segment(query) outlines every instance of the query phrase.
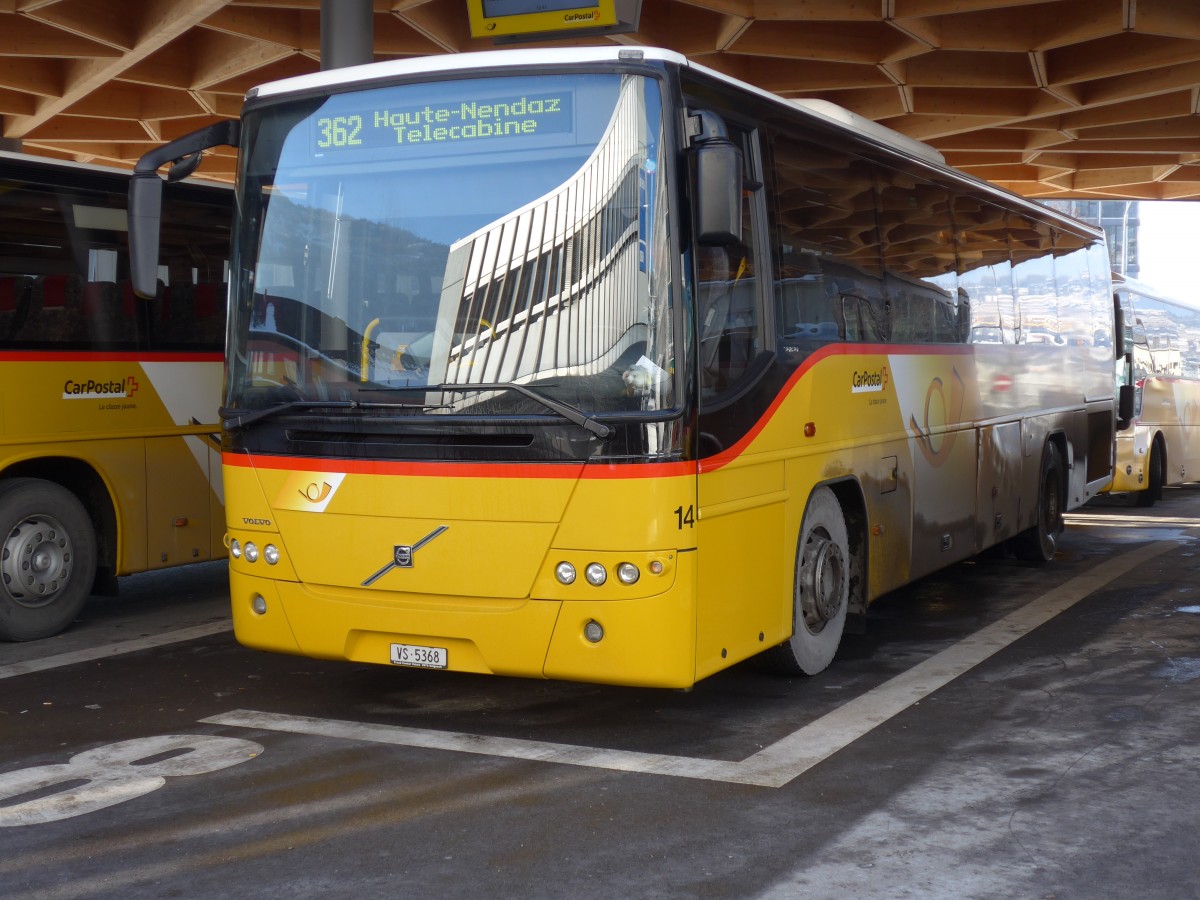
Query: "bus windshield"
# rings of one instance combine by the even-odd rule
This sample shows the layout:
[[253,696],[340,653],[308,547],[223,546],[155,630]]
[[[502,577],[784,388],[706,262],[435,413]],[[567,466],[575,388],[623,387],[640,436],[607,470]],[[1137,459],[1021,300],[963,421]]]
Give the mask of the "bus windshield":
[[638,76],[604,73],[477,78],[381,87],[261,106],[245,113],[226,406],[232,409],[308,408],[308,401],[321,401],[321,417],[373,408],[485,416],[549,415],[544,397],[590,415],[668,410],[677,404],[667,239],[667,191],[659,190],[664,154],[662,103],[657,81]]

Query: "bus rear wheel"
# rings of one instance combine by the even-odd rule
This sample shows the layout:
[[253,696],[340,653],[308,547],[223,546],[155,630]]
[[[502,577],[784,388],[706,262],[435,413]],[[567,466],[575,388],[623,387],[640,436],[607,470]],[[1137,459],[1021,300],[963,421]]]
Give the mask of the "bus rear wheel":
[[1051,442],[1044,448],[1039,483],[1037,521],[1034,526],[1014,537],[1014,551],[1019,558],[1037,562],[1049,562],[1056,552],[1058,536],[1063,532],[1063,470],[1061,454],[1056,445]]
[[1135,504],[1140,507],[1151,507],[1162,498],[1165,470],[1162,448],[1159,440],[1157,439],[1152,442],[1147,468],[1147,481],[1145,489],[1135,494]]
[[35,640],[59,633],[75,619],[91,591],[96,569],[97,542],[93,525],[85,508],[75,496],[57,484],[37,479],[18,478],[0,483],[0,639],[15,641]]
[[841,507],[831,489],[822,486],[812,494],[805,512],[797,547],[793,593],[793,637],[774,649],[772,656],[773,667],[787,674],[814,675],[827,668],[834,658],[843,634],[848,605],[851,561],[847,528]]

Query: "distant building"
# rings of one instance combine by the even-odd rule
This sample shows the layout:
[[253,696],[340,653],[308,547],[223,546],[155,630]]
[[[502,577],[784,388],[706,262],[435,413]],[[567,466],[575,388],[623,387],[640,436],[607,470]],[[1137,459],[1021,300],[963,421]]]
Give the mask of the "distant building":
[[1139,277],[1140,266],[1138,261],[1139,201],[1099,200],[1048,200],[1043,203],[1050,208],[1094,225],[1102,227],[1106,235],[1113,270],[1133,278]]

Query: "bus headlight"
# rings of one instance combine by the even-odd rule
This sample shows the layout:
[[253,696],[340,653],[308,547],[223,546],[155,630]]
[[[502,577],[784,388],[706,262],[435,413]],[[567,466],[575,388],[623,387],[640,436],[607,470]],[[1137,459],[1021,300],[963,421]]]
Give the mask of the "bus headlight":
[[240,542],[236,539],[231,539],[230,544],[230,555],[235,559],[240,559],[242,556],[242,548]]
[[599,586],[604,584],[607,579],[607,573],[603,565],[599,563],[590,563],[585,570],[585,576],[588,582],[594,586]]
[[244,557],[247,562],[253,563],[257,561],[259,557],[259,551],[256,545],[252,542],[247,542],[244,547]]
[[270,565],[274,565],[278,563],[280,558],[280,552],[276,546],[272,544],[267,544],[263,551],[263,559]]
[[569,562],[563,561],[556,566],[555,573],[556,578],[562,585],[570,585],[576,580],[576,571],[573,565]]
[[621,562],[617,568],[617,578],[624,584],[631,585],[637,582],[640,577],[640,572],[637,566],[628,562]]

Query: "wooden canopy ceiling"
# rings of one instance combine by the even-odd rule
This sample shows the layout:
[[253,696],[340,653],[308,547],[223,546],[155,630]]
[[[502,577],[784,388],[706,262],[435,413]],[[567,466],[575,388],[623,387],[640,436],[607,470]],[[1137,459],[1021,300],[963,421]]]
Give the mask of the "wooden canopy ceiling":
[[[937,147],[952,164],[1030,197],[1200,198],[1200,0],[644,0],[638,33],[588,40],[665,46],[721,71],[786,96],[826,98]],[[222,118],[237,116],[244,93],[257,83],[319,70],[320,0],[0,0],[0,111],[4,146],[53,157],[128,166],[151,146]],[[376,59],[492,49],[491,43],[469,37],[465,0],[373,0]],[[227,153],[202,167],[209,176],[230,177],[233,157]]]

